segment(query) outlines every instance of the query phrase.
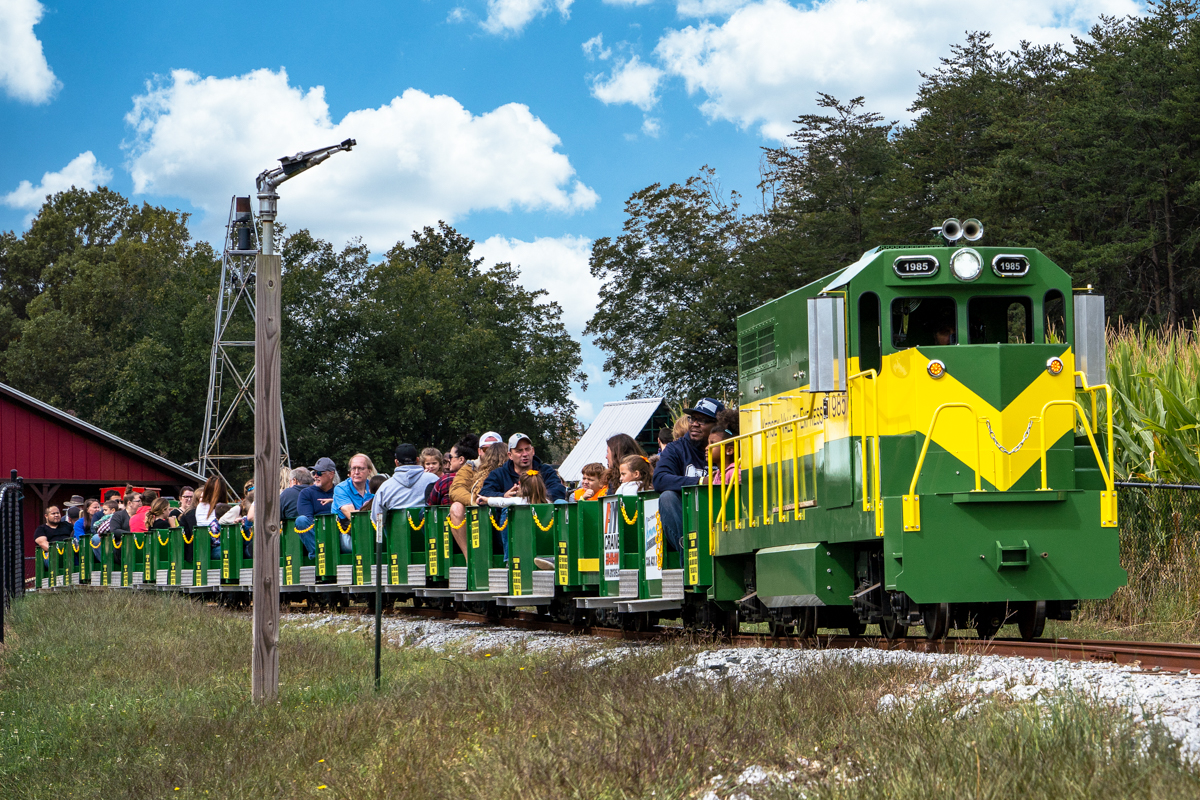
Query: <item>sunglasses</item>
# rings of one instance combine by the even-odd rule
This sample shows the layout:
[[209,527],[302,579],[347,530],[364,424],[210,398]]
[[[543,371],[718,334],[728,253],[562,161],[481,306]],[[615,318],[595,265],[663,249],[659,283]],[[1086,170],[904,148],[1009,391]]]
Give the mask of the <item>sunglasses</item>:
[[324,471],[315,470],[311,470],[311,471],[314,476],[314,477],[318,477],[323,474],[324,474]]

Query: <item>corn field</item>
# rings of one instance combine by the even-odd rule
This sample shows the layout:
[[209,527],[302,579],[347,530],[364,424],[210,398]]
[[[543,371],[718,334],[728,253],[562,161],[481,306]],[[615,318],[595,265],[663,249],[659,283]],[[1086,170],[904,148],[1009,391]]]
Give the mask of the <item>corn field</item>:
[[1115,467],[1119,479],[1153,482],[1200,484],[1200,352],[1195,331],[1179,328],[1162,331],[1140,326],[1118,325],[1108,331],[1108,379],[1114,393],[1113,403]]

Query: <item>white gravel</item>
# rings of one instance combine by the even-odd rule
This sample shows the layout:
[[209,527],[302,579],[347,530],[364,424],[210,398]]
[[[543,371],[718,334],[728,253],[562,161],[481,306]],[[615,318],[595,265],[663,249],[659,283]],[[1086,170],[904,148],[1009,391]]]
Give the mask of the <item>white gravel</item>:
[[[499,627],[471,621],[426,619],[398,616],[383,617],[382,632],[386,642],[398,647],[416,647],[439,651],[454,649],[469,651],[520,648],[533,652],[559,651],[563,650],[590,651],[604,649],[604,653],[593,658],[587,664],[597,667],[611,659],[623,657],[631,648],[624,646],[613,647],[605,640],[582,635]],[[336,633],[374,635],[374,617],[343,614],[314,615],[302,614],[286,614],[281,617],[281,630],[298,630],[324,628]]]
[[1132,667],[1101,663],[1056,661],[996,656],[930,654],[869,649],[823,650],[792,650],[761,648],[740,648],[705,651],[691,661],[661,676],[659,680],[759,680],[817,667],[856,663],[861,664],[932,665],[932,680],[901,696],[886,695],[879,700],[880,710],[902,710],[920,699],[935,699],[949,695],[984,696],[1005,696],[1015,701],[1049,702],[1056,694],[1075,693],[1103,703],[1110,703],[1127,710],[1135,721],[1153,720],[1162,724],[1181,744],[1181,759],[1200,765],[1200,675],[1172,673],[1142,673]]

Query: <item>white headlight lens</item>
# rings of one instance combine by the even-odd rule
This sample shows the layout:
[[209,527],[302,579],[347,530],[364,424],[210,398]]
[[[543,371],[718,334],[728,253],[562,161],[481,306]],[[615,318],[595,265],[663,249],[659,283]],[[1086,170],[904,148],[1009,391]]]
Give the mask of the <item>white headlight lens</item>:
[[982,258],[977,251],[968,248],[957,251],[951,258],[951,269],[956,278],[965,281],[972,281],[980,276],[982,269]]

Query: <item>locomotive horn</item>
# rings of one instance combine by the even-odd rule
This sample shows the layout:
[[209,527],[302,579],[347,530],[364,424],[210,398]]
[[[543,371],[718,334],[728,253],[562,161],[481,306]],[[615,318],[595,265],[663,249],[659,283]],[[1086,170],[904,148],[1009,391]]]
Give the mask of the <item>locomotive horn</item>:
[[965,240],[973,242],[978,240],[983,237],[984,229],[982,224],[978,219],[972,218],[962,223],[962,235]]
[[941,234],[947,242],[955,242],[963,236],[963,227],[959,220],[955,218],[948,218],[942,224],[940,230]]

